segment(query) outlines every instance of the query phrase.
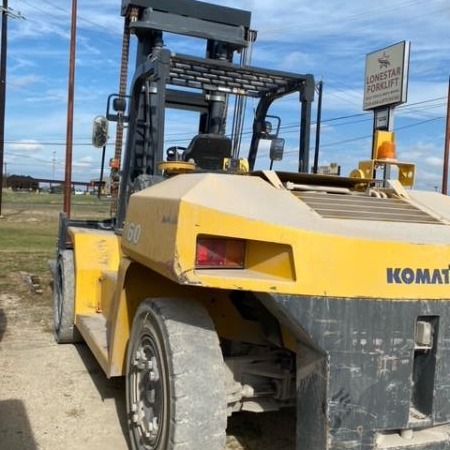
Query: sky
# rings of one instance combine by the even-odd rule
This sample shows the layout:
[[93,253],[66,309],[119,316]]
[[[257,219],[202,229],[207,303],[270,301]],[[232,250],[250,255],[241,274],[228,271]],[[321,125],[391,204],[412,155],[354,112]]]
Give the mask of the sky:
[[[446,0],[342,0],[338,2],[327,0],[306,1],[302,0],[210,0],[214,3],[252,11],[252,29],[259,31],[252,53],[252,65],[291,72],[313,74],[316,80],[324,83],[319,165],[338,162],[344,176],[357,166],[359,160],[370,159],[373,121],[373,113],[362,109],[364,85],[365,58],[367,54],[405,40],[411,42],[408,102],[396,108],[394,127],[396,133],[397,155],[400,160],[416,164],[416,189],[441,190],[447,99],[450,70],[450,2]],[[4,172],[41,178],[64,179],[71,0],[8,0],[13,15],[20,13],[21,18],[10,17],[8,21],[8,48]],[[87,181],[100,177],[101,151],[91,146],[92,122],[94,117],[105,113],[107,96],[118,91],[123,24],[120,14],[121,0],[78,0],[72,179],[78,181]],[[292,145],[288,139],[284,160],[273,167],[296,171],[296,159]],[[183,121],[177,120],[171,127],[168,139],[181,145],[187,137]],[[186,40],[168,39],[167,48],[183,53],[198,51],[197,46]],[[292,111],[292,118],[283,121],[286,130],[298,119],[296,110],[298,103],[291,99],[280,106],[286,114]],[[113,156],[115,134],[111,126],[106,159]],[[312,115],[315,123],[317,101],[314,102]],[[314,148],[314,126],[310,145]],[[133,77],[130,66],[129,80]]]

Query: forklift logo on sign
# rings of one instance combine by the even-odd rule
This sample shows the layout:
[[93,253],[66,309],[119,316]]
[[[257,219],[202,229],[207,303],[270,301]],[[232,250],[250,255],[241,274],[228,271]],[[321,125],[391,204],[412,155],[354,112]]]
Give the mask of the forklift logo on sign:
[[364,95],[364,99],[363,110],[369,110],[376,109],[380,107],[395,106],[406,102],[407,98],[407,89],[409,58],[409,43],[405,41],[367,55],[366,60]]
[[389,60],[390,56],[384,52],[383,51],[383,55],[379,58],[378,57],[378,61],[380,65],[380,69],[384,69],[388,68],[389,65],[390,67],[390,62]]

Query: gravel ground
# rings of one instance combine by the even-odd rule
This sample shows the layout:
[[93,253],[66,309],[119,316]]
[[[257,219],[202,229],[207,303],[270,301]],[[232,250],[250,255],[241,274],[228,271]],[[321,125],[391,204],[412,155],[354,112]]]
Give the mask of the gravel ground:
[[[127,440],[123,379],[107,379],[85,345],[58,345],[54,343],[51,331],[51,292],[47,285],[42,295],[22,295],[0,292],[0,450],[124,450],[128,449]],[[294,450],[294,415],[291,410],[282,413],[254,415],[248,413],[233,417],[229,421],[226,450]],[[17,284],[22,281],[17,276]]]

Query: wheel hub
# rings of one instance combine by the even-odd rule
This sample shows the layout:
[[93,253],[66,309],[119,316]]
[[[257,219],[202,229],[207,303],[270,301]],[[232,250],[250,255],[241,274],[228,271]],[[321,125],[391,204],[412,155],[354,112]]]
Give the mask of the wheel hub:
[[160,430],[161,418],[164,412],[164,405],[162,381],[160,375],[160,363],[157,350],[151,336],[144,335],[142,338],[133,358],[132,363],[133,368],[130,379],[130,383],[132,399],[131,410],[132,415],[131,420],[142,441],[146,447],[151,449],[157,448],[160,438]]

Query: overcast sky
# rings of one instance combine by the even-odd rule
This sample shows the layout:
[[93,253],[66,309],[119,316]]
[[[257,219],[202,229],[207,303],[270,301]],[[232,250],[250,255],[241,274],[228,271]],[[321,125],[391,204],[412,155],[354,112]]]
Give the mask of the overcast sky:
[[[395,116],[398,155],[400,159],[417,164],[417,189],[433,189],[442,185],[442,170],[450,55],[450,2],[446,0],[343,0],[339,1],[267,0],[214,0],[210,2],[252,11],[252,28],[258,30],[258,37],[253,50],[253,65],[300,73],[311,73],[324,82],[323,116],[320,164],[339,162],[345,175],[361,160],[370,157],[372,125],[372,112],[363,114],[362,105],[365,58],[366,54],[404,40],[411,41],[411,54],[408,104],[396,109]],[[64,171],[71,0],[10,0],[9,5],[15,13],[20,12],[24,20],[10,19],[8,23],[8,62],[5,143],[5,160],[7,173],[62,179]],[[119,0],[79,0],[74,125],[73,179],[83,181],[99,177],[101,152],[90,145],[93,117],[104,113],[108,94],[117,92],[123,23]],[[279,167],[285,170],[295,170],[295,162],[288,154]],[[182,45],[177,51],[187,53],[191,47]],[[108,146],[108,157],[113,155],[113,145]],[[312,114],[315,119],[317,101]]]

